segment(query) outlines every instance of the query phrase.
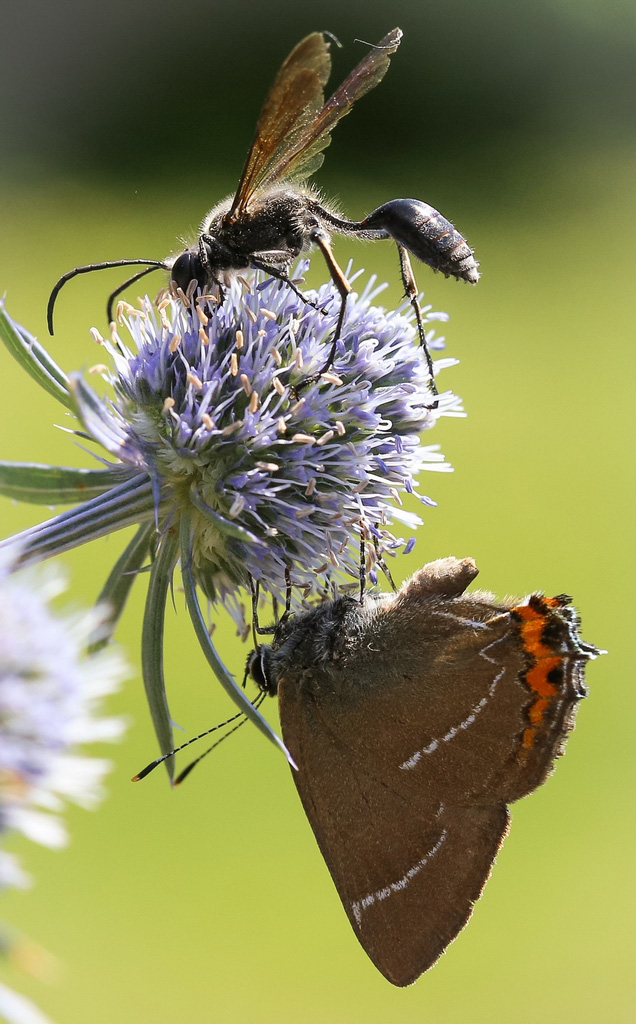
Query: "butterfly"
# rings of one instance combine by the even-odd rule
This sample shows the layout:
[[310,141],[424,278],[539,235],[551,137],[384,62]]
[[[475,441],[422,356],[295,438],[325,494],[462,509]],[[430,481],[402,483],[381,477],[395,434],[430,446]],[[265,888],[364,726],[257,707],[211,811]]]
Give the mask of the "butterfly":
[[491,593],[464,591],[478,573],[473,560],[449,557],[425,565],[394,594],[337,597],[299,614],[282,616],[270,645],[259,645],[248,660],[249,671],[262,691],[278,698],[283,739],[296,766],[292,774],[306,813],[355,934],[377,968],[393,985],[406,986],[431,967],[468,921],[510,824],[508,805],[535,790],[550,773],[571,729],[578,703],[587,693],[583,678],[586,662],[603,652],[579,639],[579,618],[564,594],[550,599],[535,593],[521,600],[496,601]]

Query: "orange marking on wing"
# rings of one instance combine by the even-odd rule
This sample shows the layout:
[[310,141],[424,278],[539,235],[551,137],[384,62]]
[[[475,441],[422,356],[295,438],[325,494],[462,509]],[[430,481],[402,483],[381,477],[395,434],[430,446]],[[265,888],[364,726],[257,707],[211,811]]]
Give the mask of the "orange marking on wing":
[[522,738],[522,747],[526,750],[531,749],[533,745],[536,733],[536,729],[532,728],[526,728],[523,733]]
[[534,658],[534,663],[525,675],[526,682],[536,696],[528,711],[528,717],[531,725],[524,730],[522,737],[522,748],[530,749],[550,707],[552,698],[559,694],[559,686],[549,681],[549,674],[562,663],[561,657],[554,654],[553,650],[544,643],[542,639],[544,628],[548,617],[547,610],[558,606],[559,602],[555,599],[542,598],[544,610],[528,605],[520,605],[513,610],[521,620],[521,637],[524,650]]
[[544,656],[538,655],[534,649],[532,652],[538,659],[536,665],[526,673],[526,679],[532,690],[540,696],[544,697],[555,696],[558,692],[558,687],[548,680],[549,673],[560,664],[561,658],[557,656]]
[[545,697],[541,697],[529,708],[528,716],[532,725],[536,726],[540,725],[550,702],[549,698]]

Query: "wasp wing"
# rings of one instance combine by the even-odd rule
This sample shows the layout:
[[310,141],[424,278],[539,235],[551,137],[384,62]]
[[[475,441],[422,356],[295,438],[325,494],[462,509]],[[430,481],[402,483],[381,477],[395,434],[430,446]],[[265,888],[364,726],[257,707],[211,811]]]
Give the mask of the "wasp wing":
[[301,41],[291,52],[281,67],[267,96],[258,120],[255,137],[247,157],[230,214],[239,214],[244,211],[255,191],[272,178],[272,170],[289,151],[295,148],[307,125],[312,123],[324,103],[324,90],[331,68],[329,45],[322,33],[313,33]]
[[349,112],[356,101],[379,83],[388,69],[390,58],[401,42],[402,32],[397,27],[381,40],[354,69],[323,107],[291,151],[281,156],[275,168],[275,178],[306,178],[321,165],[323,158],[322,152],[330,143],[330,132],[337,122]]
[[322,151],[330,144],[330,132],[337,122],[350,111],[355,101],[379,83],[388,69],[390,58],[400,43],[402,32],[397,28],[388,33],[363,59],[324,104],[324,89],[331,66],[329,45],[321,33],[313,33],[296,46],[281,68],[267,97],[258,122],[255,138],[247,158],[230,213],[230,217],[239,215],[246,210],[254,194],[277,180],[289,178],[303,179],[316,171],[324,159]]

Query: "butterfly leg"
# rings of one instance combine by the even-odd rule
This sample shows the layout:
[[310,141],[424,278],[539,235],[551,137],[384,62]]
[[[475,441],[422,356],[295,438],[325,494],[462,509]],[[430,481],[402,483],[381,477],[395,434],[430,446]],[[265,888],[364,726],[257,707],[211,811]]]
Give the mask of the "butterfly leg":
[[365,528],[364,523],[361,519],[360,524],[360,543],[359,566],[359,603],[362,604],[363,602],[366,585],[366,556],[365,533]]
[[379,565],[381,569],[388,581],[394,593],[399,592],[393,579],[387,563],[381,553],[378,539],[374,536],[373,538],[377,565]]
[[253,627],[255,634],[262,635],[270,635],[274,633],[276,626],[266,627],[260,626],[258,614],[258,608],[259,592],[260,588],[258,580],[255,580],[250,574],[249,578],[252,601],[252,607]]
[[278,624],[284,623],[289,618],[291,611],[292,588],[291,577],[289,566],[285,566],[285,571],[286,593],[285,608],[283,614],[279,620]]
[[438,393],[435,382],[433,361],[428,346],[423,321],[421,309],[419,304],[417,287],[408,251],[402,244],[396,242],[399,256],[401,276],[406,295],[414,311],[419,338],[426,362],[430,378],[429,387],[431,392],[435,399],[430,409],[436,409],[438,405],[437,397]]

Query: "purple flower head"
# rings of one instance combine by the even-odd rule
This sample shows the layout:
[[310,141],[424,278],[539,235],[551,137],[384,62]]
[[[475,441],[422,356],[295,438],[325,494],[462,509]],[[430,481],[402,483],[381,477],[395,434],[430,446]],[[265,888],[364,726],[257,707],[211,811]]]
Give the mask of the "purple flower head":
[[123,720],[96,716],[104,697],[117,689],[126,672],[122,657],[112,648],[87,657],[86,647],[104,612],[55,614],[48,605],[66,586],[59,572],[27,570],[18,577],[7,574],[12,560],[11,548],[4,548],[0,560],[0,837],[8,828],[23,832],[28,837],[46,845],[61,846],[67,835],[58,813],[67,799],[87,807],[95,806],[102,795],[101,780],[110,766],[108,761],[79,755],[78,744],[119,739],[123,730]]
[[[280,599],[285,589],[285,570],[306,595],[324,586],[323,574],[344,573],[357,579],[360,528],[377,539],[377,554],[400,549],[406,543],[389,529],[394,521],[412,531],[420,519],[400,508],[400,491],[415,491],[415,480],[422,468],[448,469],[436,446],[423,446],[419,436],[442,415],[461,412],[457,398],[448,393],[441,395],[438,409],[432,412],[426,365],[413,341],[415,332],[407,315],[371,305],[371,287],[352,299],[333,368],[317,380],[310,379],[325,362],[340,302],[332,284],[315,293],[318,310],[304,304],[286,285],[268,279],[252,287],[234,281],[221,305],[203,297],[187,305],[177,299],[165,299],[157,311],[148,301],[140,311],[125,306],[122,318],[135,344],[131,353],[119,341],[109,345],[118,370],[113,382],[117,396],[110,414],[123,441],[118,453],[125,462],[148,473],[161,497],[161,519],[176,518],[185,502],[192,506],[194,574],[208,596],[227,598],[252,577]],[[239,528],[228,535],[227,523]]]
[[[0,845],[14,833],[55,849],[65,845],[68,835],[61,814],[68,800],[85,807],[94,807],[103,795],[103,778],[111,762],[82,754],[80,745],[90,742],[118,739],[123,731],[123,720],[99,716],[103,698],[117,689],[127,672],[123,661],[114,648],[88,656],[86,650],[90,636],[99,625],[101,612],[60,614],[53,611],[49,604],[66,586],[58,568],[26,570],[18,576],[8,575],[18,553],[7,546],[0,556]],[[49,1021],[22,996],[0,984],[0,1020],[45,1024]],[[14,854],[0,847],[0,888],[27,888],[32,881]],[[3,923],[0,933],[0,951],[17,961],[35,947]]]
[[[209,296],[168,295],[156,305],[145,299],[137,309],[121,302],[109,340],[92,333],[112,359],[112,367],[95,367],[113,390],[110,398],[100,398],[81,376],[67,377],[35,340],[0,311],[0,336],[32,375],[81,420],[81,438],[91,437],[109,453],[101,469],[85,470],[24,466],[0,469],[0,489],[14,497],[76,506],[20,536],[21,562],[32,562],[133,524],[138,530],[111,573],[100,598],[110,604],[112,632],[137,573],[151,559],[141,647],[144,680],[162,752],[172,750],[172,729],[164,686],[162,652],[165,606],[174,572],[179,562],[185,597],[198,639],[217,677],[246,715],[272,739],[275,735],[217,656],[197,594],[199,587],[209,600],[220,602],[244,625],[240,598],[254,581],[275,600],[282,600],[290,582],[292,606],[324,593],[326,588],[358,585],[361,535],[364,539],[370,580],[376,581],[375,564],[388,554],[411,550],[419,516],[402,508],[402,493],[415,494],[425,505],[435,503],[417,492],[416,481],[421,469],[449,470],[436,445],[422,445],[420,436],[442,416],[463,416],[459,399],[443,391],[434,410],[426,362],[419,347],[408,303],[394,312],[373,304],[380,291],[372,278],[360,294],[352,293],[333,365],[323,374],[341,303],[332,283],[310,294],[310,304],[285,284],[259,275],[250,282],[237,277],[227,288],[221,302]],[[425,324],[445,318],[424,307]],[[443,342],[427,327],[430,346],[437,350]],[[436,374],[455,360],[437,359]]]

